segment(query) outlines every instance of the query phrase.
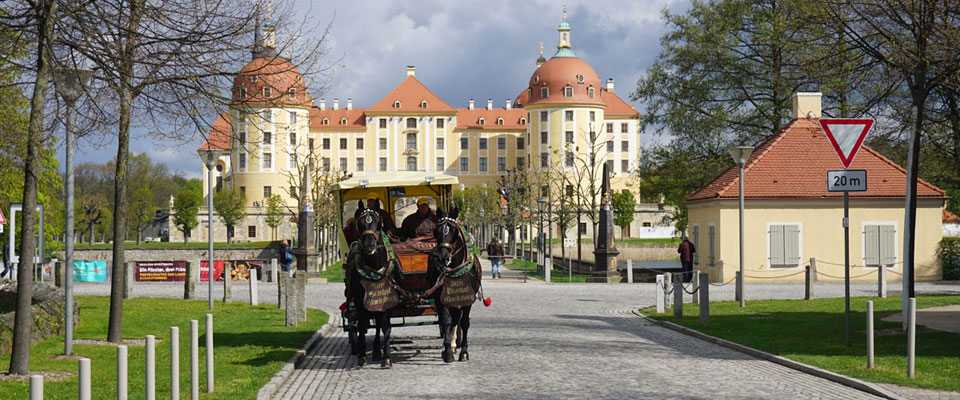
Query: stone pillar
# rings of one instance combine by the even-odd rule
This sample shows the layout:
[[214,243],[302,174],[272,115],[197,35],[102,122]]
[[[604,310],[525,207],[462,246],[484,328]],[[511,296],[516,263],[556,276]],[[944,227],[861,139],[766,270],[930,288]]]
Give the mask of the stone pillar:
[[125,268],[123,268],[122,273],[124,274],[122,296],[125,299],[129,298],[132,292],[133,283],[135,276],[134,267],[135,269],[135,262],[125,262]]
[[296,285],[296,305],[295,310],[299,321],[306,321],[306,303],[305,294],[306,274],[298,273],[294,278]]
[[735,301],[740,302],[743,297],[741,280],[744,278],[740,273],[740,271],[735,271],[735,278],[736,276],[735,285]]
[[199,270],[199,260],[186,261],[186,273],[184,281],[184,299],[188,299],[188,300],[196,298],[195,290],[197,278],[196,277],[196,270]]
[[878,297],[883,298],[887,298],[887,268],[883,266],[878,266]]
[[270,260],[271,262],[271,270],[269,276],[269,282],[277,282],[278,272],[278,259],[274,258]]
[[[294,277],[285,276],[285,277],[280,278],[285,281],[285,296],[286,309],[285,316],[286,326],[297,326],[299,321],[297,314],[297,285]],[[299,271],[296,275],[300,275]]]
[[657,313],[660,314],[664,313],[665,309],[665,297],[664,290],[666,281],[663,274],[657,274],[656,277],[656,301]]
[[812,282],[817,282],[818,280],[817,267],[816,262],[816,258],[811,257],[810,260],[810,265],[812,280]]
[[[228,261],[224,263],[223,277],[224,287],[224,293],[223,302],[228,303],[232,301],[232,263]],[[210,276],[212,276],[213,269],[211,267],[211,272]]]
[[693,294],[691,302],[695,304],[699,303],[699,296],[700,280],[699,276],[701,276],[700,271],[694,270],[692,273],[691,285]]
[[683,277],[682,273],[673,273],[673,296],[674,302],[673,306],[674,312],[674,318],[681,318],[683,314],[683,294],[684,292],[682,278]]
[[627,283],[632,284],[633,282],[633,266],[632,259],[628,259],[627,261],[626,268],[626,273]]
[[549,283],[551,282],[551,278],[552,266],[553,260],[549,257],[545,257],[544,270],[545,283]]
[[699,276],[700,285],[698,293],[700,298],[700,324],[704,326],[709,326],[709,308],[710,304],[709,295],[710,282],[708,273]]
[[600,215],[594,252],[595,256],[595,269],[592,281],[611,283],[619,283],[621,278],[617,268],[617,258],[619,252],[615,245],[614,228],[612,210],[612,194],[610,188],[610,170],[608,164],[604,163],[603,168],[600,209]]
[[811,300],[813,297],[813,271],[811,266],[807,266],[805,270],[805,291],[804,300]]
[[280,274],[276,281],[278,289],[278,309],[286,309],[286,283],[288,276],[287,274]]
[[249,279],[248,278],[250,304],[255,306],[259,304],[258,285],[257,271],[254,269],[250,269],[251,273]]
[[672,306],[672,298],[670,294],[667,294],[668,288],[673,286],[672,274],[668,273],[663,275],[664,283],[664,290],[663,301],[666,308]]

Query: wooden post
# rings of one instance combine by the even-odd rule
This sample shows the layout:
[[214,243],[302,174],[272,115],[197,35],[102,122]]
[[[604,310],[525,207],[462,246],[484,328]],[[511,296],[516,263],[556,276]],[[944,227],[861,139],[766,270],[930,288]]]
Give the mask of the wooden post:
[[709,306],[710,308],[709,291],[710,284],[708,273],[699,275],[700,286],[698,292],[700,299],[699,306],[700,310],[700,324],[704,326],[709,326]]

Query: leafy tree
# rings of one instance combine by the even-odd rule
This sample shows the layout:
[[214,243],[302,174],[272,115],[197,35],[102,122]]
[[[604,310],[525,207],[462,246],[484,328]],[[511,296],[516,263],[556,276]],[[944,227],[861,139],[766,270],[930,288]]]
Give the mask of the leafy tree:
[[76,217],[75,228],[82,238],[87,234],[89,244],[93,244],[96,230],[95,226],[98,224],[103,216],[102,210],[107,206],[108,201],[101,193],[87,194],[81,195],[75,206],[75,213]]
[[284,203],[281,197],[276,194],[274,194],[265,200],[266,206],[266,215],[265,222],[271,229],[272,239],[276,240],[276,228],[283,222],[285,214],[284,211]]
[[216,212],[223,221],[228,233],[227,238],[227,243],[232,243],[232,235],[230,235],[236,225],[242,222],[246,218],[245,203],[245,197],[244,193],[235,188],[225,188],[218,192],[214,196],[214,208]]
[[[635,215],[636,200],[632,193],[629,190],[625,189],[620,192],[614,194],[612,200],[614,219],[613,223],[623,229],[633,222]],[[622,240],[625,238],[622,234]]]
[[98,221],[96,225],[96,232],[100,234],[101,238],[100,241],[104,243],[108,243],[108,238],[112,237],[113,219],[113,214],[109,207],[103,206],[100,211],[101,218]]
[[202,197],[201,192],[189,189],[181,189],[174,201],[174,208],[172,217],[174,224],[180,231],[184,233],[184,244],[188,244],[190,233],[198,224],[197,216],[201,205]]
[[142,242],[142,231],[154,220],[154,211],[152,194],[148,188],[143,187],[137,190],[132,196],[128,213],[130,226],[136,234],[136,241],[138,245]]

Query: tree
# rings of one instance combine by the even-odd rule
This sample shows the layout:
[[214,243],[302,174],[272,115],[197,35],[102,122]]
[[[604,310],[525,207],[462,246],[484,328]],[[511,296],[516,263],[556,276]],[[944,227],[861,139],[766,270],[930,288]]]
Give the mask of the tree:
[[174,224],[180,231],[184,233],[184,244],[188,243],[191,231],[198,225],[197,217],[202,201],[202,195],[198,191],[190,189],[181,189],[174,201],[174,212],[172,217]]
[[128,212],[129,217],[128,221],[132,229],[136,235],[136,243],[139,245],[142,241],[142,231],[153,221],[154,217],[153,197],[149,189],[145,188],[140,188],[132,196]]
[[232,243],[232,232],[235,226],[240,223],[246,218],[245,203],[245,194],[235,188],[225,188],[218,192],[214,196],[214,208],[216,212],[222,220],[227,228],[227,242]]
[[106,207],[108,202],[106,198],[101,193],[91,194],[88,193],[80,196],[79,200],[76,204],[76,230],[81,236],[89,235],[88,241],[91,246],[94,242],[95,225],[98,224],[103,216],[102,210]]
[[284,206],[282,198],[278,195],[275,194],[266,199],[266,215],[265,222],[271,229],[271,239],[276,240],[277,233],[276,230],[278,226],[282,223],[286,214],[284,211]]
[[[614,224],[620,227],[622,230],[633,222],[635,215],[636,200],[632,193],[628,190],[625,189],[613,195],[612,201],[614,218]],[[626,236],[622,234],[622,243]]]
[[108,242],[108,237],[112,237],[113,219],[113,214],[109,207],[103,206],[100,211],[101,218],[98,221],[96,225],[96,230],[100,235],[100,240],[103,244]]

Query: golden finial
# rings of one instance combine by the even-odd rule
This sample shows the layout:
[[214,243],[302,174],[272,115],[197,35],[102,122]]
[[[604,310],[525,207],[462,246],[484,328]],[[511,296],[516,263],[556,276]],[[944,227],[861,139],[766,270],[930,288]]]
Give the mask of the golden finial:
[[539,44],[540,56],[544,55],[543,54],[543,44],[542,40]]
[[567,9],[565,3],[563,6],[563,21],[567,20],[566,19]]

